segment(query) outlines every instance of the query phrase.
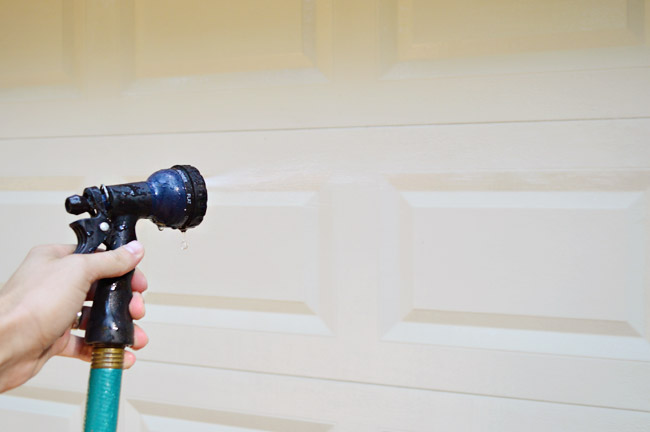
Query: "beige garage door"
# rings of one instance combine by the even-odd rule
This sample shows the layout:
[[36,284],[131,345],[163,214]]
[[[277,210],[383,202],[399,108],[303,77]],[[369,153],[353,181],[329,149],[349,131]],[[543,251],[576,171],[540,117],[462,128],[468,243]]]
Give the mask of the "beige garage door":
[[[648,273],[650,158],[650,4],[645,0],[515,0],[422,1],[317,0],[163,1],[1,0],[0,11],[0,281],[6,280],[32,244],[74,241],[63,206],[65,197],[88,186],[144,179],[155,170],[179,163],[195,164],[209,180],[209,209],[203,224],[187,234],[188,250],[181,250],[182,236],[142,221],[138,230],[148,252],[142,267],[149,277],[148,314],[143,323],[152,341],[125,377],[119,427],[123,431],[331,432],[518,431],[650,431],[650,277]],[[88,365],[70,359],[55,359],[27,385],[0,396],[1,431],[76,431],[81,429]]]

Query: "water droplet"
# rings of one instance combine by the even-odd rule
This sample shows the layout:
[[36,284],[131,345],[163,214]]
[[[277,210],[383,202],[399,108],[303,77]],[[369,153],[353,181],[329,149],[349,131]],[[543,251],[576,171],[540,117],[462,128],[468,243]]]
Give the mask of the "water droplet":
[[163,231],[164,229],[164,227],[159,225],[158,228],[159,231]]
[[182,251],[186,251],[189,247],[189,245],[187,241],[186,234],[185,232],[182,232],[182,239],[180,247]]

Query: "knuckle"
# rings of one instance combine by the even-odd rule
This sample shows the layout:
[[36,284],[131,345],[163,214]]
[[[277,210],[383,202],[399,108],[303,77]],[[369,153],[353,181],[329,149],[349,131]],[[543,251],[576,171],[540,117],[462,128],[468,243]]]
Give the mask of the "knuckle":
[[112,256],[116,264],[120,266],[121,268],[124,267],[130,266],[131,263],[127,252],[120,248],[114,251],[113,250]]
[[46,245],[36,245],[38,246],[34,246],[29,250],[28,255],[29,256],[41,255],[42,254],[50,247]]

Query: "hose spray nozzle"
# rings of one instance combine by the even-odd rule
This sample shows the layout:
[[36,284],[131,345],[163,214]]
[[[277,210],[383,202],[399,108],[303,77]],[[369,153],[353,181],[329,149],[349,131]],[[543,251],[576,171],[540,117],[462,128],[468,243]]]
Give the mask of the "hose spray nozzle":
[[[146,181],[108,186],[86,188],[81,195],[69,196],[65,202],[66,212],[77,215],[88,212],[90,217],[69,224],[76,234],[78,242],[75,253],[92,253],[103,243],[110,251],[136,239],[135,225],[139,219],[150,219],[158,226],[185,231],[200,224],[207,210],[207,188],[203,177],[197,169],[189,165],[176,165],[171,168],[155,172]],[[133,272],[117,278],[105,279],[98,282],[86,331],[86,343],[97,346],[128,346],[133,344],[133,324],[127,308],[131,298],[131,280]]]
[[65,204],[66,212],[77,215],[88,212],[92,217],[74,222],[70,225],[77,235],[78,243],[76,253],[93,253],[102,243],[113,250],[123,237],[136,234],[129,231],[134,228],[136,220],[145,218],[150,219],[160,227],[168,227],[184,231],[200,224],[207,210],[207,191],[204,179],[196,168],[189,165],[176,165],[171,168],[158,171],[151,175],[146,181],[117,185],[85,188],[83,195],[74,195],[67,198]]

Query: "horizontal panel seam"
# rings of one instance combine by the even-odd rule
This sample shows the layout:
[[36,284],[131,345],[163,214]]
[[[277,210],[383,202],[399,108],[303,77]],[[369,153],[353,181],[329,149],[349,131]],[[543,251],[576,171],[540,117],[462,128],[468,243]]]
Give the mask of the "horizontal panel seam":
[[186,363],[162,361],[150,360],[140,360],[140,362],[145,362],[163,365],[189,367],[214,370],[227,371],[239,373],[271,376],[289,378],[297,378],[315,381],[369,386],[420,391],[440,393],[447,393],[459,395],[490,398],[495,398],[509,400],[515,400],[539,403],[603,409],[650,414],[650,410],[616,407],[604,405],[596,405],[584,404],[573,402],[562,402],[550,400],[489,394],[457,391],[390,384],[361,381],[315,377],[306,375],[286,374],[275,372],[264,372],[233,368],[213,367],[202,365],[194,365]]
[[10,136],[0,137],[0,141],[19,140],[40,140],[70,138],[128,137],[147,136],[184,135],[248,133],[309,131],[344,130],[386,129],[395,128],[415,128],[448,126],[468,126],[522,124],[561,123],[596,122],[605,121],[609,122],[643,120],[650,120],[650,116],[631,116],[629,117],[602,117],[586,118],[523,120],[510,120],[475,122],[443,122],[403,124],[357,125],[299,127],[293,128],[270,128],[248,129],[225,129],[155,132],[115,133],[95,134],[32,136]]

